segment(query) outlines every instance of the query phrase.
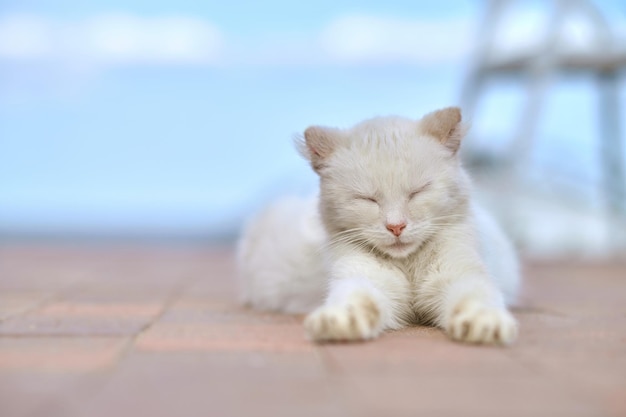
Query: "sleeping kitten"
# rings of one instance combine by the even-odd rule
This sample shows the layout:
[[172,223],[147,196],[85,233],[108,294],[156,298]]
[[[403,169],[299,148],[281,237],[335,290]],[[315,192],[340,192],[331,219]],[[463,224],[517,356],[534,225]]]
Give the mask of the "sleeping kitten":
[[453,339],[466,342],[508,344],[516,338],[517,323],[505,305],[514,299],[519,280],[516,257],[511,245],[491,218],[471,200],[469,180],[461,165],[457,152],[466,129],[462,123],[460,109],[451,107],[428,114],[418,121],[395,117],[371,119],[346,130],[314,126],[307,128],[298,147],[320,178],[320,198],[309,201],[293,199],[281,201],[270,207],[250,224],[240,243],[239,260],[244,301],[253,307],[291,312],[310,312],[304,322],[306,333],[314,341],[362,340],[376,337],[386,329],[397,329],[416,323],[439,326]]

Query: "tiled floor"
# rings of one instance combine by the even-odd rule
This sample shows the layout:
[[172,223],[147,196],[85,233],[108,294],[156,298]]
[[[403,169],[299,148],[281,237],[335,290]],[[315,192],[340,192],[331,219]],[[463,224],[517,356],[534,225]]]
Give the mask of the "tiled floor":
[[0,417],[42,416],[49,417],[116,416],[295,416],[626,416],[626,263],[599,264],[569,263],[534,264],[526,268],[527,287],[515,313],[521,323],[520,340],[510,348],[477,347],[451,343],[438,329],[414,328],[387,334],[375,341],[362,344],[315,346],[304,340],[300,318],[249,311],[238,306],[232,252],[225,249],[142,247],[41,247],[0,246]]

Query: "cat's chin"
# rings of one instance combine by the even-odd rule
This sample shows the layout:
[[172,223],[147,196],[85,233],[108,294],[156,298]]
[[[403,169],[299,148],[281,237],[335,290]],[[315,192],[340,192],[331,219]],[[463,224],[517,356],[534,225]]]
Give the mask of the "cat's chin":
[[386,245],[382,250],[384,253],[393,258],[405,258],[411,254],[416,250],[416,246],[414,243],[396,242],[390,245]]

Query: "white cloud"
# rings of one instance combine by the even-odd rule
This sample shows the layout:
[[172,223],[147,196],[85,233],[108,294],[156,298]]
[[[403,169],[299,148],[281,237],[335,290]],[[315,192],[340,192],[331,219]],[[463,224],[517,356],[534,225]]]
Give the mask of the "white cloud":
[[[120,14],[108,14],[77,21],[64,21],[32,15],[0,15],[0,60],[31,62],[57,62],[82,68],[146,64],[157,65],[269,67],[313,67],[317,66],[389,64],[424,66],[432,66],[456,64],[470,56],[477,40],[478,23],[472,15],[433,19],[352,15],[336,18],[318,31],[295,33],[255,33],[251,36],[226,39],[215,25],[201,18],[167,16],[159,18],[149,18]],[[548,27],[547,15],[536,8],[518,8],[509,11],[496,29],[495,49],[499,58],[535,50],[541,45]],[[561,47],[568,50],[594,47],[590,43],[591,33],[587,23],[580,20],[568,21],[561,33]]]
[[66,22],[29,15],[11,15],[0,18],[0,59],[17,60],[54,60],[69,64],[116,65],[151,64],[164,65],[172,64],[197,65],[212,65],[219,61],[223,43],[220,31],[213,25],[203,20],[185,17],[143,18],[119,14],[117,15],[101,15],[94,18],[76,22]]
[[11,59],[27,59],[47,56],[52,47],[48,22],[44,19],[34,16],[16,15],[0,19],[0,57]]
[[127,16],[105,16],[94,19],[87,24],[85,28],[90,37],[89,44],[97,54],[105,59],[113,61],[142,61],[160,63],[210,64],[216,62],[219,56],[222,42],[222,38],[219,31],[213,26],[205,21],[189,18],[175,17],[152,19],[145,19]]
[[468,18],[454,18],[439,20],[431,20],[392,18],[369,16],[347,16],[334,21],[322,32],[321,43],[328,56],[336,61],[350,64],[369,63],[439,64],[460,60],[468,54],[473,43],[473,24]]
[[[480,40],[477,36],[480,22],[470,15],[427,20],[411,18],[353,15],[336,19],[322,30],[319,42],[323,56],[330,62],[352,65],[367,64],[387,64],[392,63],[425,66],[457,63],[470,56]],[[546,45],[551,24],[548,8],[541,9],[534,7],[509,8],[494,28],[493,53],[500,58],[541,51]],[[563,52],[584,52],[600,48],[596,34],[590,21],[583,16],[574,13],[562,22],[562,26],[557,29],[558,49]],[[613,26],[618,29],[626,27],[623,20],[614,19]]]
[[32,15],[8,15],[0,18],[0,59],[18,61],[34,61],[57,62],[83,67],[147,64],[152,65],[212,65],[301,67],[368,63],[435,64],[456,60],[466,55],[471,43],[469,19],[429,20],[409,20],[363,16],[344,17],[333,21],[319,31],[269,37],[264,33],[258,33],[253,37],[228,40],[228,51],[225,50],[227,41],[213,24],[199,18],[179,17],[146,18],[121,14],[108,14],[77,21],[63,21]]

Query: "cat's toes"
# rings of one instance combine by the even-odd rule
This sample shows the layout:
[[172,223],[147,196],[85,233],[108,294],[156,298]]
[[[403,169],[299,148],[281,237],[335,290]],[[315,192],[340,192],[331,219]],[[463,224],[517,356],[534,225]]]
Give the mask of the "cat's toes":
[[332,306],[324,306],[320,307],[307,316],[304,322],[305,331],[309,339],[317,342],[334,341],[352,341],[369,339],[377,336],[382,329],[381,323],[380,310],[374,301],[367,296],[360,296],[358,297],[352,297],[352,300],[344,305]]
[[458,306],[453,312],[448,322],[446,330],[451,338],[458,341],[473,343],[492,344],[502,344],[506,345],[511,343],[517,338],[517,323],[511,313],[505,309],[484,306],[479,304],[467,303],[468,304]]

